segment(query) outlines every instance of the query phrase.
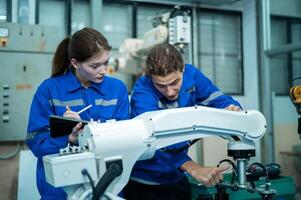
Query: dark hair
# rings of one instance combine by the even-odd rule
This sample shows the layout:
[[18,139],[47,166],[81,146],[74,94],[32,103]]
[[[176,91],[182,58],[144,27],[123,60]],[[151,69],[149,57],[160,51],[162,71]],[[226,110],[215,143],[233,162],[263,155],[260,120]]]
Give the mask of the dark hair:
[[107,40],[101,33],[94,29],[90,28],[85,28],[76,32],[70,37],[65,38],[58,46],[54,55],[52,62],[52,77],[57,76],[63,74],[67,71],[70,64],[70,59],[73,58],[80,62],[83,62],[99,54],[101,55],[105,50],[111,50],[111,46],[108,44]]
[[145,73],[147,76],[156,75],[160,76],[164,76],[168,74],[179,70],[179,71],[183,72],[184,67],[184,63],[183,58],[181,54],[178,50],[177,48],[172,45],[168,44],[159,44],[157,45],[151,49],[147,56],[146,63]]

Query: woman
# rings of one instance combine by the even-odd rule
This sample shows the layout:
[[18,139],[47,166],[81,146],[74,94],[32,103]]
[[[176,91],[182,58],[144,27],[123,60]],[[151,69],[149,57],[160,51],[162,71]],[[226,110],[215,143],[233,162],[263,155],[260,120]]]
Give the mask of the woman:
[[[52,64],[52,75],[39,86],[34,96],[31,107],[28,128],[28,136],[26,143],[34,154],[38,159],[37,168],[37,186],[42,199],[66,199],[66,193],[60,188],[55,188],[46,182],[43,164],[42,157],[48,154],[58,153],[60,149],[66,147],[68,143],[77,144],[77,136],[82,127],[81,123],[77,124],[72,131],[65,136],[54,138],[50,137],[49,126],[49,115],[57,115],[79,119],[90,120],[90,119],[97,120],[104,122],[109,119],[123,120],[128,118],[129,112],[129,104],[127,90],[125,85],[120,80],[105,76],[109,60],[109,52],[111,48],[103,35],[97,31],[91,28],[85,28],[76,32],[70,37],[65,38],[59,45],[55,53]],[[76,112],[91,104],[93,106],[79,115]]]

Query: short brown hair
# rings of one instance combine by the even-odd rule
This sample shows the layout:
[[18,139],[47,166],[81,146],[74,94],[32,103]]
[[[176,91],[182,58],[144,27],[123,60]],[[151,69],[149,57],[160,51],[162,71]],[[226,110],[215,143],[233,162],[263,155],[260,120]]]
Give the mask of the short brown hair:
[[145,74],[148,76],[154,75],[163,76],[176,71],[180,71],[183,72],[184,66],[183,58],[181,54],[177,48],[172,45],[168,44],[161,44],[157,45],[151,49],[147,56],[146,63]]

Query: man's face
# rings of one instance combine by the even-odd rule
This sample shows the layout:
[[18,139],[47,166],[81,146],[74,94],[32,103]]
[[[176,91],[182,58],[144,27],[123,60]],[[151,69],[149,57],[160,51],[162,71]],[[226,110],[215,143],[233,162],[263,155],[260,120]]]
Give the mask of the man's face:
[[164,96],[169,100],[176,100],[178,97],[180,89],[181,89],[183,77],[183,72],[177,71],[176,72],[172,72],[168,74],[165,76],[152,75],[151,78],[154,85],[157,90]]

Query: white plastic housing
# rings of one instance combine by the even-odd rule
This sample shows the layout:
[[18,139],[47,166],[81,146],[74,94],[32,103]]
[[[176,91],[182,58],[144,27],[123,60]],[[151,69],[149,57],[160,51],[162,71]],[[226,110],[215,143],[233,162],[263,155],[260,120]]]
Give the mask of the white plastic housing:
[[89,182],[88,178],[83,176],[81,172],[82,169],[87,169],[91,176],[93,180],[97,180],[96,162],[94,154],[90,152],[85,152],[78,154],[73,154],[60,156],[57,154],[48,155],[43,157],[44,166],[46,178],[47,182],[56,187],[66,186],[71,185]]

